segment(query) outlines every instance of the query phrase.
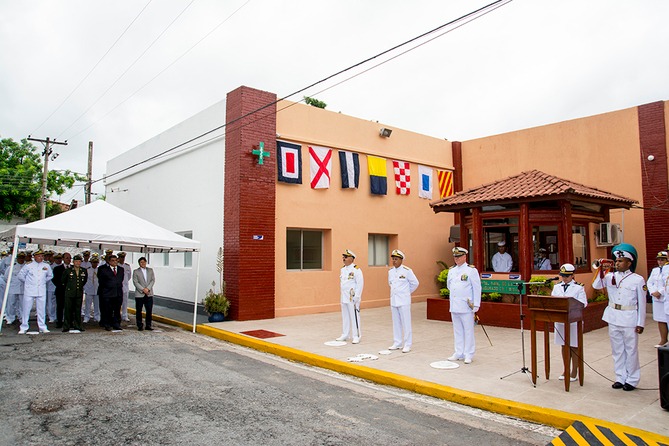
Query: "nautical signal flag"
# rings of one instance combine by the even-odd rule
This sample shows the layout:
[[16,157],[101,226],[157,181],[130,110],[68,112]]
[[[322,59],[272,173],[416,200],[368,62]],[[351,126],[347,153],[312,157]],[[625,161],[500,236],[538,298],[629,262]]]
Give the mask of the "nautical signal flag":
[[410,175],[410,162],[397,161],[393,160],[393,167],[395,179],[396,187],[396,193],[400,195],[409,195],[411,186]]
[[332,162],[331,160],[332,150],[328,148],[313,146],[309,146],[310,161],[311,185],[311,189],[329,188],[330,182],[330,175]]
[[439,183],[440,198],[444,198],[453,195],[453,171],[447,171],[437,170],[438,183]]
[[339,151],[340,168],[341,172],[342,186],[343,189],[350,188],[358,188],[359,184],[359,177],[360,173],[359,158],[359,154],[346,151]]
[[370,174],[370,190],[372,194],[383,195],[387,195],[387,180],[386,159],[384,158],[376,157],[368,155],[367,157],[369,176]]
[[418,194],[420,198],[432,199],[433,195],[433,170],[428,167],[418,165],[419,186],[419,190]]
[[277,157],[278,181],[297,184],[302,184],[302,172],[301,149],[301,145],[281,141],[277,141]]

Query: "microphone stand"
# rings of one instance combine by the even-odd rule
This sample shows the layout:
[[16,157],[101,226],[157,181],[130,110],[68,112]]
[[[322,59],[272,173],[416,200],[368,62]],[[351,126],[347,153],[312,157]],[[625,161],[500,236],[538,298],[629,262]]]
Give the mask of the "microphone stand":
[[[522,365],[521,369],[501,377],[499,379],[503,379],[518,373],[526,374],[535,389],[537,385],[532,382],[531,370],[526,365],[524,334],[524,321],[525,315],[523,312],[523,294],[523,287],[530,285],[542,285],[543,282],[521,282],[517,284],[519,295],[520,326],[520,328],[522,356]],[[543,284],[546,285],[552,282],[554,279],[548,279]]]

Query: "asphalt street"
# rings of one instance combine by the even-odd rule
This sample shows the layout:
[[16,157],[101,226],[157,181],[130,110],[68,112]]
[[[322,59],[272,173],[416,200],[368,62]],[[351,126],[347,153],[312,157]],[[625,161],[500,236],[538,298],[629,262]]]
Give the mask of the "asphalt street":
[[556,430],[392,388],[296,363],[162,324],[157,332],[139,332],[130,326],[121,333],[109,333],[92,326],[84,334],[56,333],[18,336],[12,327],[4,327],[0,339],[0,443],[4,445],[137,445],[141,444],[262,445],[417,445],[546,444],[560,433]]

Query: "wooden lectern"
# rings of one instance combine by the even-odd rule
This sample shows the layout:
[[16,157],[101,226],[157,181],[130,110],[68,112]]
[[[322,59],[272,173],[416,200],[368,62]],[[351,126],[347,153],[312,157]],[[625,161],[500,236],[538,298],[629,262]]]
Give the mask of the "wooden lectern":
[[[561,322],[565,324],[565,331],[564,342],[566,346],[570,346],[570,332],[569,323],[574,322],[579,322],[578,327],[578,373],[579,383],[582,387],[584,381],[583,360],[583,304],[574,298],[568,297],[563,297],[528,295],[528,310],[530,311],[531,333],[532,382],[536,385],[537,371],[536,321],[544,321],[544,347],[546,379],[549,379],[550,369],[549,323],[556,322]],[[563,355],[565,391],[569,392],[570,382],[571,349],[567,348]]]

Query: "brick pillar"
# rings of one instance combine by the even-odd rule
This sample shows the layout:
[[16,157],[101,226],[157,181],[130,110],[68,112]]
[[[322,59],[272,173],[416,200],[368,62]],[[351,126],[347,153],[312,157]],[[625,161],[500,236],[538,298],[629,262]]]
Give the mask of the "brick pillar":
[[[646,252],[646,263],[649,273],[656,264],[656,255],[658,251],[666,249],[669,238],[667,234],[667,224],[669,192],[669,181],[667,163],[667,139],[663,101],[638,106],[639,136],[641,164],[641,175],[644,215]],[[649,155],[655,156],[653,161],[648,160]]]
[[[276,166],[276,108],[274,104],[249,116],[245,115],[275,101],[277,95],[242,86],[227,95],[226,111],[225,160],[224,217],[224,242],[226,294],[231,302],[229,317],[235,320],[251,320],[275,318],[275,216],[276,196],[275,192]],[[258,157],[250,152],[258,146],[259,142],[264,142],[264,150],[271,153],[270,158],[264,158],[262,166],[258,162]],[[262,236],[263,240],[256,240],[253,236]]]

